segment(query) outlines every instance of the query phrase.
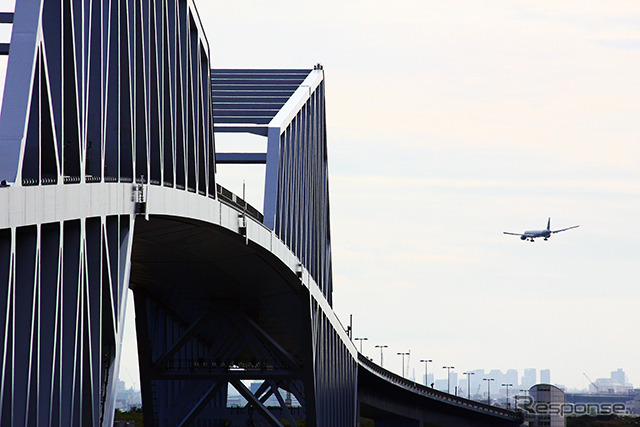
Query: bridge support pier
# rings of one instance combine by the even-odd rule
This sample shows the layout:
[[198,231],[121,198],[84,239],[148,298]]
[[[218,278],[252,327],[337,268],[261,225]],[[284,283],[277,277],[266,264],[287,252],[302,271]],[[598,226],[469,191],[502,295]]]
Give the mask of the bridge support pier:
[[0,425],[15,426],[46,425],[110,425],[113,421],[115,392],[128,276],[132,226],[131,216],[112,215],[33,225],[0,230],[0,341],[5,343],[0,349]]
[[[191,324],[186,323],[144,290],[134,289],[145,424],[161,426],[187,426],[197,420],[223,426],[232,419],[258,417],[271,426],[282,426],[280,419],[286,419],[292,427],[298,424],[304,412],[296,411],[295,417],[290,409],[291,401],[284,399],[281,391],[285,390],[303,405],[305,401],[304,384],[300,379],[300,362],[273,339],[242,310],[228,307],[229,300],[208,306]],[[240,407],[233,407],[226,394],[232,387],[248,402]],[[267,407],[267,401],[272,395],[279,406],[273,411]],[[249,389],[242,380],[249,380],[261,385]],[[203,307],[192,307],[196,313]]]

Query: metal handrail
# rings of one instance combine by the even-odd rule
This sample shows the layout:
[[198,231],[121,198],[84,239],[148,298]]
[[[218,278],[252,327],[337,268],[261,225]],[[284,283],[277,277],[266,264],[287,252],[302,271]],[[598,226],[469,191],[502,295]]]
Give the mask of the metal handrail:
[[219,200],[233,207],[241,212],[245,212],[249,216],[261,223],[263,223],[264,218],[263,214],[251,205],[244,200],[233,193],[227,189],[216,183],[216,190]]

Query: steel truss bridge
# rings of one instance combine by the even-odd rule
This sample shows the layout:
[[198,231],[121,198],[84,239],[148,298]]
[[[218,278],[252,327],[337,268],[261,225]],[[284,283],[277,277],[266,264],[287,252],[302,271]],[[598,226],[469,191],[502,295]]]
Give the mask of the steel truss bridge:
[[[14,13],[0,13],[0,24],[13,26],[10,44],[0,44],[0,53],[9,57],[0,124],[0,422],[8,426],[67,426],[112,425],[127,289],[133,289],[145,425],[154,426],[262,425],[355,426],[361,415],[375,420],[376,426],[467,425],[519,425],[519,414],[428,389],[391,373],[360,356],[333,311],[323,67],[308,70],[211,70],[208,44],[192,0],[17,0]],[[216,183],[216,163],[265,164],[264,208],[260,211]],[[258,153],[215,153],[214,132],[252,133],[265,137],[266,151]],[[228,408],[227,391],[230,385],[249,402],[242,408]],[[248,379],[260,383],[258,388],[247,388]],[[265,402],[275,396],[275,408]]]

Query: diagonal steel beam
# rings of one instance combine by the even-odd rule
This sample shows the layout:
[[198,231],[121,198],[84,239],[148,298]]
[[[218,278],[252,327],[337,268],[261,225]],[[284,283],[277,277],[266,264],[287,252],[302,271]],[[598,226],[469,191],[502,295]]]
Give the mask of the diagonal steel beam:
[[161,369],[168,360],[176,354],[179,350],[199,333],[214,315],[213,311],[207,311],[194,322],[177,341],[174,342],[168,350],[153,363],[153,369],[156,370]]
[[253,405],[271,426],[276,427],[284,427],[282,423],[267,409],[261,401],[257,399],[245,385],[239,380],[236,380],[231,382],[234,388],[249,402]]
[[292,427],[297,427],[297,424],[294,419],[290,411],[280,393],[278,388],[276,384],[273,380],[267,380],[270,386],[272,391],[279,403],[282,410],[289,421]]
[[256,358],[261,358],[275,366],[277,365],[277,359],[274,355],[260,339],[255,333],[253,328],[250,328],[249,325],[240,318],[232,319],[234,325],[244,338],[247,345],[251,350]]
[[196,404],[182,420],[177,426],[180,427],[186,426],[192,423],[210,401],[212,397],[216,395],[221,388],[227,382],[220,381],[211,386],[198,401]]
[[304,383],[300,381],[290,381],[289,384],[290,390],[292,393],[296,398],[300,404],[301,406],[306,407],[304,392]]
[[291,368],[297,371],[301,370],[301,363],[292,355],[287,351],[265,331],[255,322],[251,319],[248,315],[244,314],[243,317],[247,324],[251,326],[254,331],[258,333],[260,337],[266,341],[278,354],[281,357],[286,361]]
[[268,397],[265,398],[265,396],[269,396],[271,394],[267,391],[269,391],[269,387],[270,387],[267,381],[264,381],[260,386],[256,392],[254,393],[256,397],[264,403]]

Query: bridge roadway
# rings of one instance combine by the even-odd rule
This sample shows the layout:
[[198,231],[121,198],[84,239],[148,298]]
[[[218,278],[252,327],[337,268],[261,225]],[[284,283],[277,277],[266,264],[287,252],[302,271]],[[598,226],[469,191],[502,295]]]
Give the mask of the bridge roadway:
[[512,426],[521,424],[522,419],[519,413],[456,396],[419,384],[384,369],[359,353],[358,385],[359,416],[375,420],[375,426],[419,427],[425,425],[472,427],[481,426]]

